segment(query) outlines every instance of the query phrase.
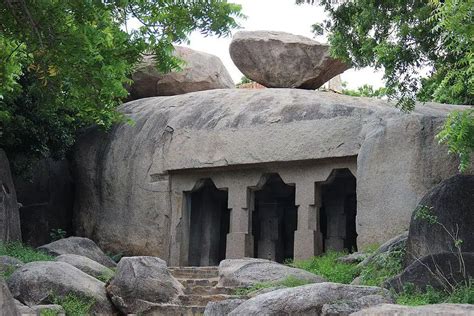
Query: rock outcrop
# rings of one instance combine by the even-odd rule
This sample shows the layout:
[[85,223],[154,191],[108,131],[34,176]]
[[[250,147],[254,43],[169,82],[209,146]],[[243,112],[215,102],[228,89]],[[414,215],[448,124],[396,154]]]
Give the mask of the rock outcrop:
[[53,256],[59,256],[65,254],[73,254],[82,256],[86,257],[103,265],[107,267],[115,267],[116,263],[106,255],[104,253],[93,241],[87,238],[79,237],[70,237],[55,241],[51,243],[38,247],[38,249],[47,253]]
[[225,300],[216,302],[211,302],[207,304],[204,314],[204,316],[218,316],[227,315],[245,301],[244,299],[229,299]]
[[184,47],[176,46],[174,55],[185,62],[180,71],[175,71],[164,74],[159,72],[156,68],[156,63],[151,55],[145,55],[142,61],[132,75],[133,84],[130,89],[130,97],[132,100],[142,98],[157,96],[169,96],[204,90],[231,88],[235,87],[234,83],[228,72],[220,59],[216,56]]
[[219,269],[219,286],[229,286],[244,287],[253,285],[257,283],[268,282],[275,282],[282,281],[290,277],[311,283],[316,283],[325,282],[324,278],[304,270],[294,268],[271,261],[262,259],[245,258],[243,259],[227,259],[220,262]]
[[[457,175],[442,182],[430,190],[419,203],[412,216],[407,243],[407,250],[405,263],[408,265],[418,259],[427,255],[445,252],[457,252],[455,245],[456,239],[461,240],[460,248],[464,252],[474,252],[474,235],[473,231],[474,223],[474,175]],[[422,212],[425,216],[421,215]]]
[[426,256],[418,259],[405,268],[403,272],[389,280],[386,281],[385,286],[389,288],[393,288],[397,291],[402,291],[406,284],[412,284],[417,289],[423,291],[429,286],[441,290],[451,290],[453,285],[460,284],[464,284],[470,280],[474,279],[474,253],[439,253]]
[[459,316],[474,315],[474,305],[468,304],[439,304],[420,306],[408,306],[389,304],[383,304],[358,311],[350,316],[390,316],[394,315],[413,316],[447,316],[445,315],[454,316]]
[[233,61],[240,71],[249,78],[267,87],[276,88],[298,88],[315,90],[320,87],[327,81],[348,69],[348,65],[337,59],[330,57],[329,52],[330,47],[303,36],[295,35],[283,32],[267,31],[240,31],[235,34],[230,45],[230,55]]
[[99,263],[86,257],[78,255],[72,254],[65,254],[57,257],[56,261],[68,263],[69,264],[99,280],[107,279],[113,276],[114,272],[110,269]]
[[16,193],[10,169],[9,161],[4,151],[0,148],[0,241],[16,241],[21,240],[20,217]]
[[154,307],[166,303],[174,303],[183,292],[183,286],[170,274],[164,261],[155,257],[124,257],[120,261],[117,267],[116,274],[107,286],[107,291],[113,303],[124,314],[141,313],[149,311]]
[[8,286],[12,294],[15,298],[29,306],[52,303],[52,294],[56,297],[63,297],[69,294],[72,294],[93,300],[92,312],[109,315],[114,313],[114,309],[107,297],[104,283],[96,279],[74,267],[64,262],[35,262],[29,263],[18,269],[12,274],[8,280]]
[[[379,295],[390,303],[391,299],[388,291],[378,287],[355,286],[332,283],[320,283],[279,290],[257,296],[246,301],[233,310],[229,315],[319,315],[328,303],[329,305],[343,301],[356,301],[368,296]],[[374,303],[380,302],[380,299],[371,301]],[[370,299],[366,301],[369,304]]]

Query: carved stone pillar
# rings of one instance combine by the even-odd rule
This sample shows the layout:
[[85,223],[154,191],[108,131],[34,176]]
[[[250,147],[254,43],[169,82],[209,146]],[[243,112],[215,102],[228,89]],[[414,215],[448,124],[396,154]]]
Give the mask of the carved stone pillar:
[[230,219],[230,231],[227,236],[226,249],[226,259],[230,259],[248,257],[253,257],[253,237],[250,233],[250,216],[247,201],[247,187],[241,186],[236,187],[229,187],[228,198],[228,205],[231,210]]
[[315,186],[314,182],[303,182],[301,183],[296,183],[296,204],[298,207],[298,224],[296,232],[295,230],[294,251],[294,259],[298,259],[298,260],[311,258],[313,256],[321,254],[323,249],[322,242],[322,234],[320,230],[319,220],[319,216],[321,204],[321,194],[319,186]]

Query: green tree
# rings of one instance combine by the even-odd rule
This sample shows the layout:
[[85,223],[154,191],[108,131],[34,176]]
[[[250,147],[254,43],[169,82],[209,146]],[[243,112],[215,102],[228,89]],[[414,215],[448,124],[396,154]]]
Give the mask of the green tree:
[[[126,84],[130,83],[129,76],[142,54],[151,52],[155,54],[157,68],[163,72],[179,69],[180,61],[173,56],[173,43],[185,42],[192,31],[197,30],[206,35],[227,36],[231,29],[237,27],[236,17],[240,17],[240,6],[219,0],[203,1],[167,0],[89,0],[85,1],[65,0],[1,0],[0,5],[0,147],[6,150],[13,163],[14,171],[19,172],[28,167],[32,160],[50,156],[56,158],[62,157],[74,143],[76,133],[80,128],[94,124],[106,129],[125,118],[115,109],[127,95]],[[127,30],[127,24],[129,20],[138,21],[140,25],[139,29]]]
[[371,97],[380,98],[384,96],[386,96],[386,89],[382,87],[382,88],[375,89],[373,86],[365,84],[359,87],[355,90],[349,89],[345,89],[345,85],[343,82],[343,88],[342,93],[347,95],[361,97]]
[[[402,0],[392,1],[358,0],[354,1],[310,0],[297,0],[297,3],[320,3],[329,15],[329,19],[312,27],[317,35],[328,31],[332,55],[342,59],[351,64],[356,68],[371,66],[377,69],[383,68],[386,92],[389,98],[397,100],[397,106],[408,111],[413,109],[416,100],[425,101],[433,101],[456,104],[474,104],[474,0]],[[440,141],[447,143],[451,152],[461,156],[460,171],[465,170],[469,165],[469,158],[474,149],[474,136],[473,109],[469,109],[463,113],[455,112],[451,114],[439,136]]]

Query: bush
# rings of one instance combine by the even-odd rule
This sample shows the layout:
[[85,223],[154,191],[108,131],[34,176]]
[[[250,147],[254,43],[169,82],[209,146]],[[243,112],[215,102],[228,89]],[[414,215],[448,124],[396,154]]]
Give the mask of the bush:
[[329,282],[348,284],[357,276],[358,272],[357,266],[355,264],[341,263],[336,260],[340,257],[346,255],[346,253],[342,252],[329,251],[324,254],[307,260],[300,260],[289,263],[290,266],[308,271],[315,274],[322,276]]
[[43,252],[34,249],[19,242],[12,242],[4,243],[0,242],[0,255],[5,255],[13,257],[18,259],[25,263],[37,261],[51,261],[55,258]]

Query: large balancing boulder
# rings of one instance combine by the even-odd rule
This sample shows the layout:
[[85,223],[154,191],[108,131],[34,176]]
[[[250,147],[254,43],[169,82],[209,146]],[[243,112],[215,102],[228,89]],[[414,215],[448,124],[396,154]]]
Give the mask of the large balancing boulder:
[[136,257],[126,257],[122,258],[117,266],[116,274],[107,287],[107,292],[114,304],[121,312],[126,314],[135,313],[141,313],[149,311],[155,306],[165,303],[172,303],[176,301],[179,295],[183,295],[183,285],[170,274],[164,261],[156,257],[138,256]]
[[268,282],[275,282],[282,281],[290,277],[311,283],[318,283],[326,281],[323,278],[307,271],[280,264],[270,260],[250,258],[245,258],[243,259],[227,259],[220,262],[219,269],[219,286],[227,287],[228,286],[236,286],[241,287],[250,286],[257,283]]
[[0,241],[16,241],[21,239],[20,219],[16,193],[10,169],[9,161],[4,151],[0,148]]
[[[241,304],[228,315],[321,315],[322,310],[336,310],[334,304],[344,302],[351,302],[360,301],[359,305],[353,304],[349,309],[345,308],[346,311],[354,312],[365,307],[371,306],[370,301],[374,304],[378,304],[383,301],[387,303],[392,302],[389,291],[378,287],[358,286],[330,283],[319,283],[274,291],[254,297]],[[349,315],[348,314],[336,314],[338,315]],[[363,299],[370,296],[370,299]],[[375,295],[378,299],[373,299]]]
[[91,312],[110,315],[114,313],[114,309],[107,297],[104,283],[92,277],[67,263],[50,261],[51,262],[31,262],[18,269],[12,274],[8,280],[8,286],[13,296],[20,301],[28,306],[52,303],[53,297],[62,298],[68,295],[73,295],[87,299],[94,302],[92,306]]
[[276,88],[288,88],[317,89],[332,78],[348,69],[348,65],[337,59],[330,57],[329,52],[330,47],[303,36],[295,35],[283,32],[267,31],[240,31],[235,34],[230,45],[230,54],[233,61],[240,71],[249,78],[267,87]]
[[216,56],[185,47],[175,46],[175,56],[183,60],[185,64],[180,71],[175,71],[164,74],[159,72],[156,68],[156,62],[153,55],[146,55],[135,71],[132,76],[133,83],[130,89],[130,96],[132,100],[148,97],[159,96],[168,96],[188,93],[191,92],[215,89],[231,88],[235,87],[233,80],[220,59]]
[[116,265],[114,261],[106,255],[104,253],[93,241],[87,238],[79,237],[68,237],[70,238],[61,239],[45,245],[38,247],[38,249],[47,253],[54,256],[59,256],[65,254],[74,254],[86,257],[99,263],[107,267],[115,267]]
[[455,243],[459,246],[463,252],[474,252],[474,175],[456,175],[440,183],[434,187],[424,196],[412,215],[407,243],[406,266],[419,258],[432,254],[457,251]]

